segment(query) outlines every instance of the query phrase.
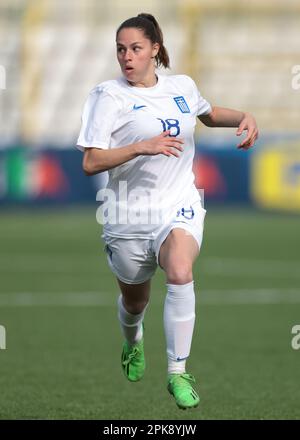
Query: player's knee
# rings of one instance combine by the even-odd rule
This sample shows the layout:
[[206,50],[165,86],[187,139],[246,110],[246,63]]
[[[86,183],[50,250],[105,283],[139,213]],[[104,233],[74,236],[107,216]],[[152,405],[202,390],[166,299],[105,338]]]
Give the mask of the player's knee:
[[170,265],[169,269],[167,270],[166,271],[167,279],[168,283],[175,284],[185,284],[190,282],[193,280],[193,276],[192,269],[191,265],[186,263],[183,263],[175,265]]

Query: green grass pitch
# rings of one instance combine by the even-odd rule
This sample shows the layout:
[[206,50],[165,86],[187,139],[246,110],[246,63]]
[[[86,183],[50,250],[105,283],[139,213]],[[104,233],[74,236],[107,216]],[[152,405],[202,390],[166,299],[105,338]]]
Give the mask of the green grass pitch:
[[231,211],[211,209],[207,214],[202,252],[196,264],[194,273],[197,302],[197,315],[191,355],[187,363],[188,371],[196,376],[201,402],[197,409],[181,412],[166,389],[166,361],[163,325],[163,304],[165,292],[164,273],[158,269],[152,283],[152,295],[145,321],[146,330],[145,349],[147,365],[145,378],[139,383],[128,383],[121,370],[120,361],[122,339],[116,314],[117,285],[107,266],[94,208],[60,210],[0,211],[0,324],[6,328],[6,350],[0,350],[0,419],[173,419],[300,419],[300,350],[292,350],[291,343],[293,326],[300,323],[300,298],[299,217],[235,209]]

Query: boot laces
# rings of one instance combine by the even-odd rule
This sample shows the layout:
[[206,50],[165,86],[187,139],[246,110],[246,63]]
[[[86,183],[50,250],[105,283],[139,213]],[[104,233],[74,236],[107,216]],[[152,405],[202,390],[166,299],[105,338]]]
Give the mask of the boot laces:
[[140,352],[139,348],[136,347],[135,346],[129,354],[127,359],[123,361],[123,365],[126,366],[126,365],[131,363],[131,362]]

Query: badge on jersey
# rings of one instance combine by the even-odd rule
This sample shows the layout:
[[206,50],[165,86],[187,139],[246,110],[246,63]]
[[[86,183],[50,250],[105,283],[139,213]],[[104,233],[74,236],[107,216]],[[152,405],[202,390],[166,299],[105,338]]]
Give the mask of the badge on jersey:
[[182,96],[178,96],[173,98],[181,112],[184,113],[190,113],[190,110],[186,101],[184,97]]

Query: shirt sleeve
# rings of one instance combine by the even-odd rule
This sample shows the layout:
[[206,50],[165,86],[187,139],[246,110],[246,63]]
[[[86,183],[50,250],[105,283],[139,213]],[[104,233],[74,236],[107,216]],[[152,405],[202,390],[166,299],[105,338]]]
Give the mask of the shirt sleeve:
[[197,109],[196,114],[197,116],[204,115],[208,114],[212,112],[212,108],[209,102],[201,96],[201,94],[196,84],[192,78],[190,77],[188,77],[189,79],[192,83],[194,96],[196,97],[197,105]]
[[200,92],[197,88],[198,104],[197,116],[204,115],[206,115],[212,112],[212,108],[209,102],[201,96]]
[[80,133],[77,142],[77,147],[80,151],[84,151],[84,148],[94,148],[107,149],[109,148],[112,131],[120,110],[119,106],[115,98],[107,92],[101,89],[96,89],[90,93],[85,103],[81,120],[82,121]]

